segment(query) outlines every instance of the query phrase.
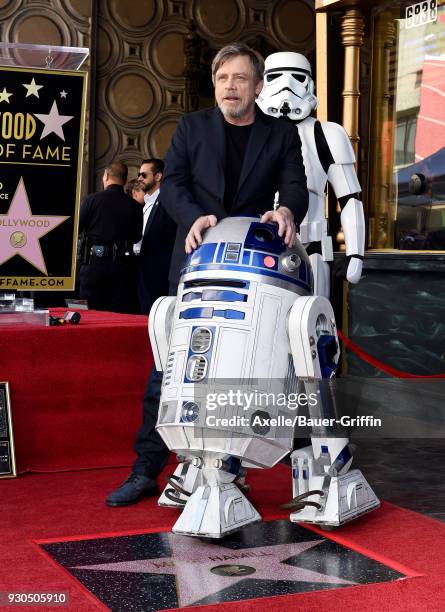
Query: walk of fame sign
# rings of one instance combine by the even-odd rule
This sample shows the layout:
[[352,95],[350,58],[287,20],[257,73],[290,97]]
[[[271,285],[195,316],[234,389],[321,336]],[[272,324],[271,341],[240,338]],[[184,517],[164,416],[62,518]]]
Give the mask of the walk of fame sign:
[[74,289],[78,218],[85,105],[86,73],[32,68],[0,67],[0,290],[30,291],[51,290],[70,290]]

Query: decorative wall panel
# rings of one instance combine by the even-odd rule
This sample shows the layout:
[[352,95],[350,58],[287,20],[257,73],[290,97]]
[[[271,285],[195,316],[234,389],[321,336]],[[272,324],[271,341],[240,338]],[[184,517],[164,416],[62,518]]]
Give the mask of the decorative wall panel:
[[[129,166],[130,179],[136,175],[141,159],[153,156],[164,158],[179,119],[184,112],[213,104],[213,94],[210,76],[210,64],[217,50],[226,44],[238,40],[246,41],[264,54],[280,50],[298,51],[312,56],[315,45],[315,25],[314,2],[310,0],[157,0],[99,0],[98,4],[95,143],[96,186],[100,186],[104,166],[113,158],[123,159]],[[82,6],[76,9],[80,14]]]
[[[104,167],[114,157],[129,163],[131,178],[135,175],[142,159],[151,156],[164,157],[179,118],[183,113],[213,104],[213,90],[210,77],[210,65],[217,49],[236,40],[243,40],[265,55],[276,50],[299,51],[312,56],[315,44],[315,25],[314,2],[309,0],[36,0],[0,0],[0,32],[2,41],[40,44],[90,47],[92,60],[91,77],[92,116],[88,116],[82,191],[86,192],[100,185]],[[89,153],[88,142],[94,143],[94,152]],[[95,171],[89,173],[89,158]],[[87,184],[89,174],[92,180]]]

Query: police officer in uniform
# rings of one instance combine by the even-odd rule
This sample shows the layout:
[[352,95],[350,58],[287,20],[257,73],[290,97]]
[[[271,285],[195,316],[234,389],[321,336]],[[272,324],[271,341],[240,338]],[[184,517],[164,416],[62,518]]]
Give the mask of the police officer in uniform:
[[133,244],[141,238],[143,213],[141,205],[123,191],[128,172],[127,166],[119,161],[111,161],[104,170],[103,180],[104,190],[87,196],[81,204],[79,223],[79,232],[83,234],[81,245],[80,297],[87,300],[90,309],[127,313],[138,313],[137,284],[137,268],[133,251]]

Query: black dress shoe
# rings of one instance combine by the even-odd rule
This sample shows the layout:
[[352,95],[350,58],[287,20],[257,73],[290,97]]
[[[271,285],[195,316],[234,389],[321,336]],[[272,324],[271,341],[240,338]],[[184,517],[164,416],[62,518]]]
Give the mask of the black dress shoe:
[[113,507],[126,506],[139,502],[144,497],[155,495],[159,493],[158,487],[155,481],[143,475],[132,473],[122,485],[115,491],[108,496],[106,500],[106,505]]

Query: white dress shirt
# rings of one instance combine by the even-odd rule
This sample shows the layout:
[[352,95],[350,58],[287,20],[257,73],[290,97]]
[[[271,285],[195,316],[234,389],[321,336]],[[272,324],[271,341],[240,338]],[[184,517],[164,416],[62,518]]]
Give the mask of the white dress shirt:
[[[157,200],[158,199],[160,190],[158,189],[151,194],[144,194],[143,221],[143,225],[142,236],[143,238],[144,234],[147,222],[153,207]],[[136,255],[139,255],[142,243],[142,238],[139,242],[134,244],[133,250]]]

